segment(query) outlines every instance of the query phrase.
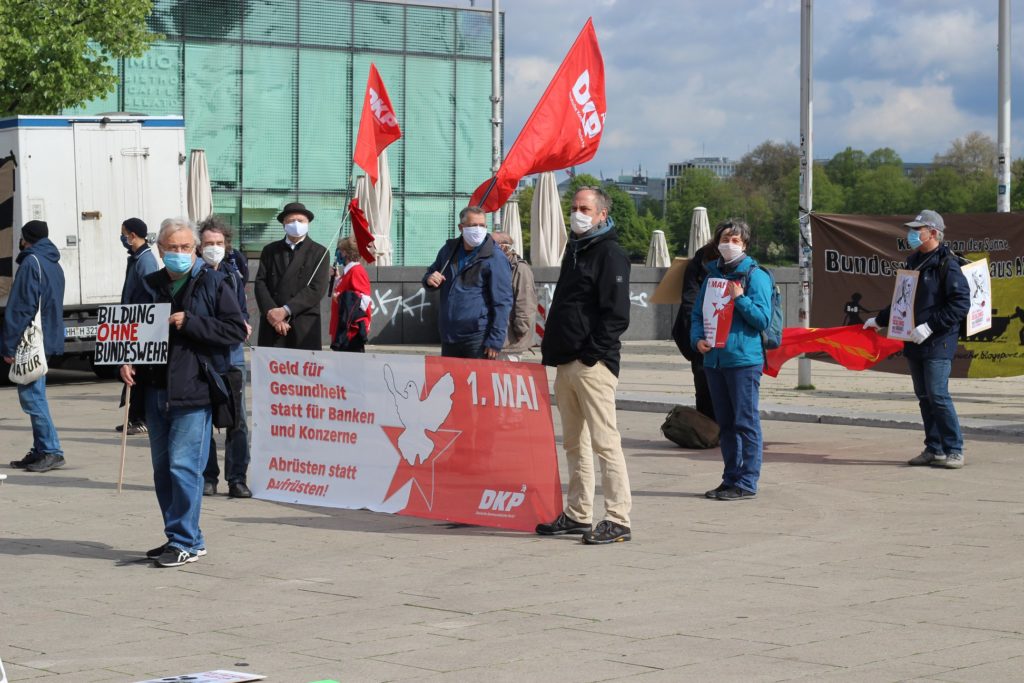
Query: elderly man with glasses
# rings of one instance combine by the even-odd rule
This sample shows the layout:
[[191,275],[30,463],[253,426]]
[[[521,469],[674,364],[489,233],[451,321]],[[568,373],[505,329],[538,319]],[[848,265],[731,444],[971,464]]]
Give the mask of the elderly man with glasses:
[[194,226],[185,219],[166,219],[161,225],[157,243],[165,267],[147,276],[145,280],[154,293],[153,303],[171,303],[168,362],[161,365],[121,366],[121,378],[127,385],[146,384],[146,413],[156,493],[164,523],[165,543],[145,553],[161,567],[176,567],[195,561],[206,552],[206,543],[199,525],[204,480],[202,474],[207,461],[212,425],[211,393],[212,374],[229,370],[231,347],[242,342],[248,336],[237,295],[225,275],[217,270],[203,268],[203,261],[196,258],[198,239]]

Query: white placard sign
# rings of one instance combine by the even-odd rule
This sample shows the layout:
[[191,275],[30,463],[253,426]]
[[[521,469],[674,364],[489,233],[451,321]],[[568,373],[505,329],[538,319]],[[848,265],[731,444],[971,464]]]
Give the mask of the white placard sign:
[[244,683],[266,679],[266,676],[262,675],[224,670],[214,670],[205,672],[180,675],[176,675],[155,679],[149,679],[139,683]]
[[95,365],[119,365],[130,364],[139,365],[167,363],[168,352],[169,320],[171,313],[171,303],[102,306],[99,310],[96,330]]
[[919,275],[919,271],[899,269],[896,274],[896,279],[890,309],[890,316],[887,335],[889,338],[910,341],[912,333],[915,327],[914,316],[914,303]]
[[965,265],[961,268],[970,288],[970,307],[966,321],[967,336],[992,328],[992,293],[989,266],[986,258]]

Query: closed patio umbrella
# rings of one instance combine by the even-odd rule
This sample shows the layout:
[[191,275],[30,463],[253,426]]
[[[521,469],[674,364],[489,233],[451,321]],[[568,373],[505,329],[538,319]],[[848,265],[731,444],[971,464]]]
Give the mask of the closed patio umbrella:
[[378,158],[378,180],[375,188],[377,203],[377,221],[370,220],[370,225],[374,238],[374,246],[376,250],[376,266],[393,266],[392,245],[390,238],[393,209],[393,199],[391,179],[386,149]]
[[645,265],[655,267],[666,268],[672,265],[664,232],[660,230],[653,231],[646,260]]
[[539,176],[531,207],[531,244],[530,259],[532,267],[559,266],[567,241],[563,211],[554,172],[543,172]]
[[506,204],[502,213],[501,230],[511,236],[513,243],[513,249],[515,253],[521,256],[523,255],[523,240],[520,213],[517,200],[510,200]]
[[[376,240],[377,236],[374,226],[379,224],[379,209],[376,196],[373,185],[369,181],[363,174],[356,178],[355,191],[355,196],[358,201],[358,205],[366,217],[371,231],[374,235],[375,240],[372,246],[376,259],[380,258],[379,244]],[[332,249],[334,245],[330,245]]]
[[190,221],[197,223],[205,219],[212,213],[212,194],[208,168],[204,149],[192,149],[190,155],[190,159],[187,189],[187,208]]
[[711,239],[711,234],[706,207],[695,207],[692,215],[690,232],[687,251],[687,256],[692,258],[695,253]]

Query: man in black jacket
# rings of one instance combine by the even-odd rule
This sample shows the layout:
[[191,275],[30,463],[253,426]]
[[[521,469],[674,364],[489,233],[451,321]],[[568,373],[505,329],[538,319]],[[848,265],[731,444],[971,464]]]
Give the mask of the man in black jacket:
[[203,262],[196,259],[197,236],[192,225],[183,219],[168,219],[162,223],[157,243],[166,267],[146,277],[146,282],[155,293],[155,303],[171,303],[168,361],[166,365],[122,366],[121,377],[125,383],[134,386],[136,379],[147,384],[146,407],[155,489],[164,522],[166,543],[145,553],[160,567],[174,567],[193,562],[206,553],[206,543],[199,525],[203,488],[203,470],[207,462],[212,423],[210,383],[214,373],[224,373],[230,368],[230,347],[241,343],[247,335],[236,292],[222,272],[203,268]]
[[[609,213],[612,203],[602,188],[581,188],[573,198],[571,221],[572,234],[565,251],[541,346],[543,364],[557,368],[554,388],[560,415],[570,478],[565,510],[553,522],[536,526],[538,535],[582,534],[584,543],[601,544],[630,540],[631,491],[616,420],[615,393],[618,380],[621,338],[629,323],[629,259],[619,244]],[[591,530],[595,479],[592,455],[600,459],[606,518]]]

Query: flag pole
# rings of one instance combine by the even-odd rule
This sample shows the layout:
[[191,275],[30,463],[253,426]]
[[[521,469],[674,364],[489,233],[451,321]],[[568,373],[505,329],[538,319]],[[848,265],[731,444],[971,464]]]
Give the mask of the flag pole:
[[[501,72],[500,19],[499,0],[492,0],[492,93],[491,97],[492,107],[491,121],[492,125],[492,171],[496,176],[501,166],[502,150],[502,97],[500,76]],[[494,219],[495,229],[501,225],[501,215],[503,207],[499,206],[494,213]],[[490,187],[484,197],[485,201]]]
[[[799,246],[800,285],[798,326],[809,328],[810,289],[812,242],[810,219],[813,195],[813,163],[812,64],[813,58],[812,41],[813,19],[813,0],[804,0],[801,4],[801,65],[800,88],[801,107],[800,132],[800,163],[801,181],[798,211],[800,239]],[[813,389],[811,374],[811,360],[802,354],[798,361],[798,380],[797,389]]]

